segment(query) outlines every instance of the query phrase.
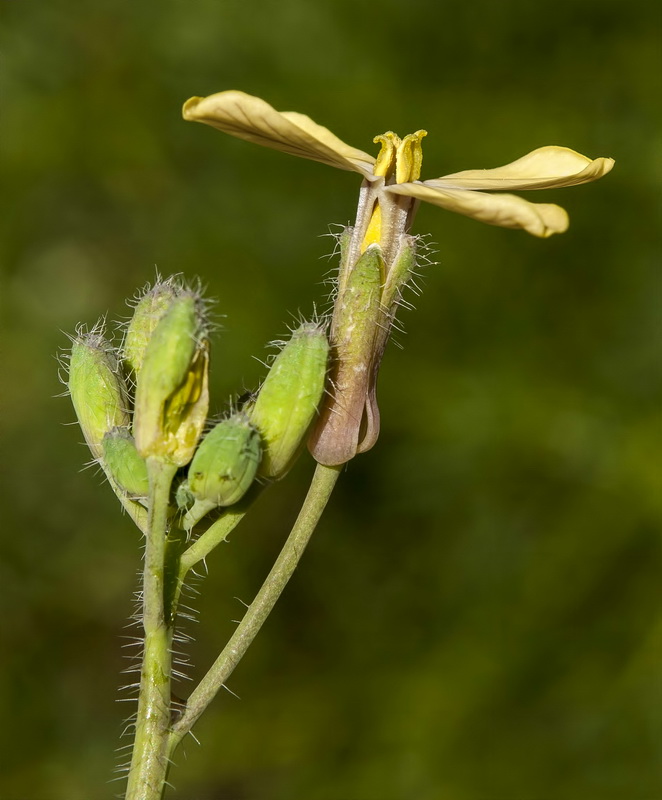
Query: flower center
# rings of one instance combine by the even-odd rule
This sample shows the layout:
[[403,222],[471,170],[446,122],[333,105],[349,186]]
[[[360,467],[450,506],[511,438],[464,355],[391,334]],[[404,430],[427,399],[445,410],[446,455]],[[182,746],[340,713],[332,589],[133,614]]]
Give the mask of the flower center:
[[[428,134],[425,130],[420,130],[401,139],[398,135],[391,131],[375,137],[374,142],[381,144],[381,150],[377,157],[374,169],[374,175],[383,178],[386,185],[416,181],[420,177],[422,161],[422,150],[421,139]],[[371,216],[361,247],[363,253],[369,245],[382,242],[383,228],[381,203],[377,199],[372,210]]]
[[398,135],[391,131],[375,137],[373,141],[381,144],[381,150],[377,158],[374,170],[374,175],[384,177],[387,184],[409,182],[419,180],[422,162],[422,150],[421,139],[428,134],[425,130],[420,130],[413,134],[409,134],[402,139]]

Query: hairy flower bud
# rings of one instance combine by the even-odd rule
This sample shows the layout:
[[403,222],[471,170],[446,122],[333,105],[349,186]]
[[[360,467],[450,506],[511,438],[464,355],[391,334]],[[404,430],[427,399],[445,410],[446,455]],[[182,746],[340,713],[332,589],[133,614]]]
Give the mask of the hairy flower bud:
[[301,444],[315,415],[324,390],[329,348],[326,334],[316,323],[305,323],[298,328],[276,358],[249,412],[251,421],[262,434],[264,451],[258,474],[265,478],[279,479],[290,469],[299,452]]
[[141,369],[148,344],[157,325],[178,293],[178,287],[174,280],[171,278],[165,281],[160,281],[143,293],[136,302],[132,318],[128,326],[122,350],[123,358],[128,367],[137,375]]
[[[260,434],[244,414],[239,413],[218,423],[204,438],[197,449],[189,468],[186,488],[195,501],[185,521],[185,527],[191,527],[191,523],[198,520],[213,508],[233,505],[241,499],[253,482],[262,454]],[[179,497],[186,499],[185,490],[179,490]]]
[[138,452],[143,458],[154,457],[176,466],[185,466],[191,459],[202,431],[208,408],[208,344],[204,336],[204,326],[199,300],[193,292],[185,292],[174,298],[156,326],[145,350],[142,366],[137,376],[133,431]]
[[116,485],[128,498],[146,498],[149,493],[149,482],[146,462],[137,452],[134,440],[127,427],[117,427],[106,433],[103,440],[103,466]]
[[103,337],[103,325],[97,325],[90,333],[79,332],[73,341],[68,368],[68,387],[79,423],[87,443],[94,457],[98,459],[102,456],[102,444],[105,434],[113,428],[129,425],[128,397],[125,385],[119,371],[117,358],[109,342]]

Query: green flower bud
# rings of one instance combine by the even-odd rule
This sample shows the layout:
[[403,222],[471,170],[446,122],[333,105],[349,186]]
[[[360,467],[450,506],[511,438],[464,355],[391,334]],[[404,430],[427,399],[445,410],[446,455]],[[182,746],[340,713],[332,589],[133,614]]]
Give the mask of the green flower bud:
[[[253,482],[262,454],[260,435],[244,414],[237,414],[216,425],[202,440],[189,467],[187,489],[196,501],[185,520],[185,527],[190,527],[193,520],[197,521],[213,508],[230,506],[239,501]],[[183,504],[188,500],[183,490],[179,496]]]
[[120,490],[129,498],[146,498],[149,493],[149,483],[146,462],[137,452],[134,440],[127,427],[113,429],[105,434],[103,441],[103,464],[106,471]]
[[192,292],[185,292],[173,300],[154,330],[145,351],[143,363],[137,377],[133,431],[138,452],[143,458],[154,457],[176,466],[185,466],[191,459],[202,431],[208,408],[208,344],[204,336],[204,325],[199,300]]
[[125,384],[119,372],[118,361],[111,345],[103,336],[103,325],[97,325],[90,333],[79,331],[73,341],[68,370],[68,387],[79,423],[87,443],[94,457],[98,459],[102,456],[102,444],[105,434],[113,428],[128,425],[130,421],[128,409],[128,396]]
[[162,282],[158,282],[152,287],[146,290],[135,304],[133,316],[128,326],[122,350],[123,358],[128,367],[137,375],[142,367],[147,346],[158,323],[169,308],[174,299],[180,291],[172,278]]
[[266,478],[279,479],[291,468],[299,452],[302,442],[315,415],[323,393],[326,376],[329,347],[325,332],[315,323],[305,323],[298,328],[276,358],[249,412],[251,421],[262,434],[264,451],[258,474]]

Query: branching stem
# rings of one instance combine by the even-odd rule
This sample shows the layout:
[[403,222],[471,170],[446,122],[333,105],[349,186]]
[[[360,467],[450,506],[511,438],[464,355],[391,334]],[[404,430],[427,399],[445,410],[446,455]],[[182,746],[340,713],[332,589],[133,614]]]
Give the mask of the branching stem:
[[[162,800],[169,766],[174,751],[230,675],[259,631],[293,573],[320,518],[340,473],[340,467],[317,466],[306,498],[293,528],[280,554],[257,596],[224,649],[191,695],[181,716],[171,725],[171,650],[176,609],[182,584],[189,570],[223,540],[245,515],[249,506],[229,510],[197,540],[179,555],[175,541],[170,549],[167,537],[169,491],[176,469],[154,459],[148,459],[150,490],[143,583],[143,622],[145,639],[135,740],[125,800]],[[166,572],[173,569],[177,578],[172,599],[168,600]]]
[[182,552],[176,567],[177,572],[170,611],[171,618],[175,619],[182,590],[188,574],[194,566],[205,559],[213,549],[226,539],[247,513],[251,503],[242,503],[227,509],[213,524]]

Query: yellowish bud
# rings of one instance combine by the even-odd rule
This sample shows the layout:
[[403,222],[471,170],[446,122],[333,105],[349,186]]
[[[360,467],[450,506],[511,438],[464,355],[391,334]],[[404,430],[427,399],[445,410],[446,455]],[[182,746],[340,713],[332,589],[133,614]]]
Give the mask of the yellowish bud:
[[208,408],[208,344],[204,336],[204,326],[199,300],[192,292],[186,292],[173,300],[153,331],[145,352],[142,366],[137,376],[133,431],[138,452],[143,458],[154,457],[176,466],[184,466],[191,460],[202,431]]

